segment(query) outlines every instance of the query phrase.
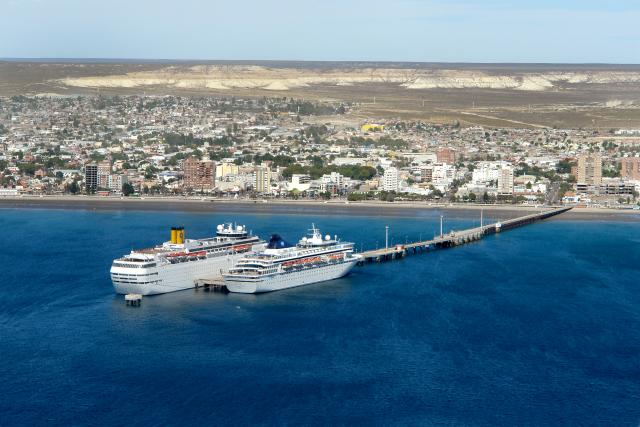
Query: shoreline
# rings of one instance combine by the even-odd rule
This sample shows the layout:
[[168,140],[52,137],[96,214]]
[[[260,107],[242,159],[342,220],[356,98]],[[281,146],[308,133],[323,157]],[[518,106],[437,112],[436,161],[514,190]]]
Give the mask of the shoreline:
[[[391,202],[370,201],[360,202],[300,200],[266,199],[257,200],[237,199],[162,197],[126,198],[91,196],[20,196],[16,197],[0,197],[0,209],[58,209],[81,210],[122,210],[155,211],[210,212],[222,211],[227,212],[279,213],[314,213],[334,215],[370,215],[374,213],[380,215],[412,215],[419,211],[429,210],[454,212],[462,214],[477,213],[482,210],[489,214],[494,213],[508,214],[512,216],[545,210],[550,207],[525,205],[440,204],[425,202]],[[640,221],[640,211],[631,209],[585,208],[575,208],[557,218],[596,220],[621,220]]]

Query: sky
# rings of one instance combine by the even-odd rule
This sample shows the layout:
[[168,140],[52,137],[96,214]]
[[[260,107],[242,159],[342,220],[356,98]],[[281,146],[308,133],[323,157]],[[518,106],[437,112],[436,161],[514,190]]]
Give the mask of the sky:
[[208,0],[0,0],[0,58],[128,58],[151,59],[363,61],[598,63],[640,64],[640,0],[448,0],[398,0],[394,1],[326,0]]

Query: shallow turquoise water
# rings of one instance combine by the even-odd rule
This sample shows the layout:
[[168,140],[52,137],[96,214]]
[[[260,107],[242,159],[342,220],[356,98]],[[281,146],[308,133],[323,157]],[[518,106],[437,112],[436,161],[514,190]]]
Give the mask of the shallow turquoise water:
[[[188,237],[210,236],[218,222],[237,220],[265,237],[276,231],[293,242],[314,222],[325,233],[336,234],[367,249],[384,244],[384,225],[389,224],[393,243],[434,235],[440,224],[438,211],[393,217],[231,213],[204,214],[0,209],[4,245],[0,289],[0,425],[68,424],[296,424],[599,425],[637,425],[640,420],[640,288],[638,284],[640,222],[551,220],[496,235],[470,245],[409,257],[399,262],[357,268],[351,276],[331,282],[263,295],[241,295],[188,291],[143,299],[141,308],[129,308],[113,292],[107,275],[111,260],[135,247],[147,246],[166,239],[171,225],[185,225]],[[446,218],[445,229],[477,225],[478,218]]]

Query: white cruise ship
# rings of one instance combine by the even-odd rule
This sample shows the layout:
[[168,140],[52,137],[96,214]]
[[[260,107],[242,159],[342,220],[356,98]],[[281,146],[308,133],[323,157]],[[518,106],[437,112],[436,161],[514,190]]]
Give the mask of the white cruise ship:
[[232,268],[228,272],[223,274],[224,283],[229,291],[241,293],[255,293],[275,291],[339,278],[347,275],[362,257],[353,253],[353,243],[340,242],[336,236],[333,240],[328,235],[323,239],[319,230],[312,226],[310,237],[303,237],[296,246],[288,244],[278,235],[272,236],[266,249],[260,253],[246,255]]
[[195,287],[196,283],[199,279],[220,279],[222,272],[228,270],[237,261],[249,252],[264,250],[266,242],[248,232],[244,226],[218,225],[216,237],[201,239],[185,239],[183,226],[171,228],[171,240],[151,248],[131,251],[131,253],[113,261],[110,272],[113,285],[117,293],[122,294],[134,293],[145,295],[161,294]]

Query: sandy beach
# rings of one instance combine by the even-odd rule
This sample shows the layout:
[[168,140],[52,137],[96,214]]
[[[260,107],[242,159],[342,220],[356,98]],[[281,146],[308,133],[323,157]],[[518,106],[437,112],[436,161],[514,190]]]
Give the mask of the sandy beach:
[[[0,197],[0,209],[62,209],[107,210],[170,211],[199,212],[243,212],[250,211],[254,213],[289,213],[347,215],[414,216],[417,211],[434,210],[449,212],[458,216],[478,216],[481,209],[487,212],[487,217],[508,218],[548,209],[549,207],[526,205],[441,204],[426,202],[381,202],[375,201],[359,202],[299,200],[285,200],[279,199],[263,200],[166,197],[123,198],[115,197],[81,196],[21,196],[21,197]],[[557,218],[588,220],[625,220],[640,221],[640,211],[631,209],[575,208]]]

